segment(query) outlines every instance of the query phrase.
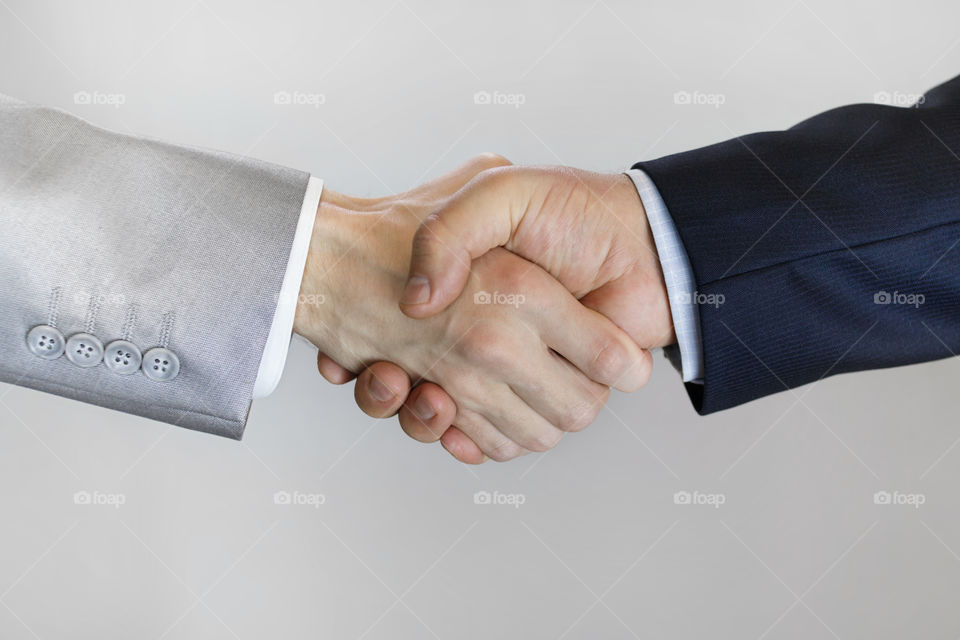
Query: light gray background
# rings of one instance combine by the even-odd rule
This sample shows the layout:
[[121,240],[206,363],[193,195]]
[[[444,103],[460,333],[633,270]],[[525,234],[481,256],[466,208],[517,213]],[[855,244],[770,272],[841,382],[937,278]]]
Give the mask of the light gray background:
[[[632,396],[615,395],[595,425],[547,454],[473,469],[457,465],[441,448],[409,441],[393,421],[373,422],[354,407],[351,387],[329,387],[315,372],[311,347],[294,345],[279,391],[254,405],[244,443],[231,442],[9,386],[0,386],[0,637],[5,638],[759,638],[956,638],[960,633],[960,446],[954,404],[960,367],[958,360],[832,379],[704,419],[691,410],[677,375],[659,356],[652,384]],[[403,190],[487,149],[524,163],[558,163],[614,171],[636,161],[758,130],[781,128],[832,106],[924,91],[960,72],[960,5],[948,1],[796,0],[718,2],[435,2],[411,0],[365,2],[79,1],[0,0],[0,92],[70,110],[107,127],[242,153],[311,171],[339,191],[372,196]],[[523,94],[521,107],[474,104],[475,91]],[[478,490],[523,495],[522,507],[474,504]],[[721,507],[674,504],[678,490],[723,495]],[[878,490],[922,495],[923,506],[873,504]],[[325,496],[322,506],[274,504],[278,490]],[[274,104],[277,91],[324,95],[320,106]],[[123,95],[122,107],[74,103],[79,91]],[[675,104],[677,91],[722,95],[723,106]],[[75,504],[79,491],[122,496],[122,507]]]

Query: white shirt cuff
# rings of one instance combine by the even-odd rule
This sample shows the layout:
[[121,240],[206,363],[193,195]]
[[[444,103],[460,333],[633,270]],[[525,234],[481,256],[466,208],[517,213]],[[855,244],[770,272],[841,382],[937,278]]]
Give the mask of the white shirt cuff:
[[308,183],[287,266],[278,297],[277,307],[265,346],[253,392],[253,399],[265,397],[274,391],[280,380],[288,353],[301,283],[318,208],[322,193],[323,181],[311,176]]
[[703,357],[696,284],[690,262],[675,225],[659,192],[649,176],[641,170],[634,169],[626,172],[633,181],[643,204],[652,232],[664,275],[679,352],[679,359],[675,348],[668,347],[665,351],[666,355],[681,372],[684,382],[702,383],[703,373]]

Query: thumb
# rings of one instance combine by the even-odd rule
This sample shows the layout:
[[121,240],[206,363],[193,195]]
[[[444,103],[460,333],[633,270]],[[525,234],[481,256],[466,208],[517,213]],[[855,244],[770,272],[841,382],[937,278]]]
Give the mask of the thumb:
[[441,312],[459,296],[467,282],[470,273],[472,260],[483,255],[494,248],[508,244],[525,211],[523,193],[510,173],[513,167],[505,167],[485,172],[473,180],[422,222],[413,239],[412,256],[408,279],[400,299],[400,308],[407,315],[414,318],[425,318]]

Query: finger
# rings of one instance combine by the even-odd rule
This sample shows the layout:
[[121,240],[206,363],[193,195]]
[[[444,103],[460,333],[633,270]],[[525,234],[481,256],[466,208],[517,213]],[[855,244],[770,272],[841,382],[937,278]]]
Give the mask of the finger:
[[340,385],[352,380],[356,375],[341,366],[323,353],[318,353],[317,364],[318,370],[322,377],[333,384]]
[[366,414],[376,418],[386,418],[395,414],[408,396],[411,386],[411,381],[407,373],[401,367],[389,362],[376,362],[367,367],[358,377],[354,390],[355,399],[358,405]]
[[457,427],[451,425],[443,434],[440,441],[445,450],[449,452],[454,458],[463,463],[473,465],[477,465],[482,464],[488,460],[479,447],[463,432]]
[[526,454],[530,452],[508,438],[488,420],[480,414],[469,410],[459,409],[455,420],[455,426],[477,445],[488,458],[500,462],[504,462]]
[[[488,393],[485,405],[475,411],[481,414],[502,434],[512,442],[526,450],[541,452],[551,450],[563,436],[563,432],[539,413],[535,411],[508,386],[502,386],[502,392]],[[478,445],[487,452],[484,443],[477,441]],[[487,453],[493,460],[498,460],[497,456]]]
[[636,391],[648,382],[652,368],[652,358],[649,352],[643,349],[625,332],[604,315],[583,305],[558,283],[554,282],[547,285],[547,296],[541,299],[552,301],[546,304],[534,304],[532,310],[538,317],[542,340],[550,347],[569,361],[589,378],[601,384],[627,392]]
[[500,155],[492,153],[483,153],[473,157],[463,164],[449,172],[442,175],[411,190],[410,194],[422,195],[428,197],[447,197],[457,192],[479,173],[494,168],[511,165],[510,161]]
[[467,281],[473,259],[508,242],[522,217],[524,196],[514,180],[506,179],[497,174],[510,169],[498,169],[479,176],[423,222],[414,236],[411,263],[407,281],[400,302],[401,310],[410,317],[419,318],[429,317],[445,309],[462,291]]
[[411,393],[399,411],[399,420],[402,428],[410,437],[420,442],[428,443],[437,441],[452,424],[457,412],[457,405],[444,389],[431,382],[424,382],[417,386]]
[[558,429],[565,432],[581,431],[592,423],[609,397],[609,388],[590,379],[564,358],[545,347],[539,357],[528,356],[524,359],[534,373],[512,379],[510,386],[517,396],[533,410]]

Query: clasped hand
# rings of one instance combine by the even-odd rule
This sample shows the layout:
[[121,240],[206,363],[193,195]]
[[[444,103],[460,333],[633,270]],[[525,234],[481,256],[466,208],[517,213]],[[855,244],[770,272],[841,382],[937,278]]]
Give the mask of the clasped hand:
[[477,157],[451,173],[408,192],[386,198],[360,199],[325,190],[320,204],[293,328],[319,348],[318,367],[324,378],[339,385],[359,374],[354,394],[360,407],[372,417],[398,416],[405,433],[422,442],[440,441],[461,462],[502,461],[555,446],[565,432],[582,430],[593,421],[608,398],[610,387],[630,392],[646,384],[653,366],[648,349],[675,342],[663,277],[641,201],[629,177],[618,174],[605,175],[564,168],[512,167],[505,159],[489,154]]

